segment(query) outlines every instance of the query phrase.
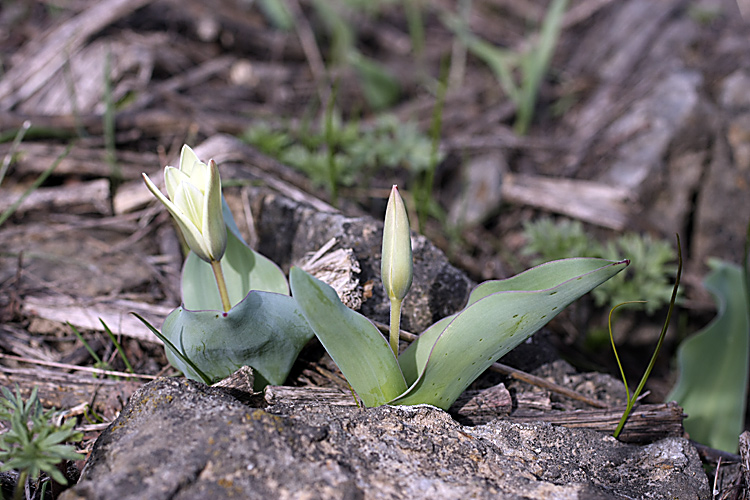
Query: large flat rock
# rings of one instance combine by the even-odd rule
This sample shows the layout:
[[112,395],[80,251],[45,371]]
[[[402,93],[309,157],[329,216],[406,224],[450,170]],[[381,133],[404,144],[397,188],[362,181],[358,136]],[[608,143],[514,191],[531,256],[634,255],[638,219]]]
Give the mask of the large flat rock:
[[540,424],[514,424],[497,420],[477,427],[460,426],[446,412],[430,406],[362,408],[349,408],[322,403],[313,405],[282,403],[263,409],[250,407],[223,390],[183,379],[160,379],[143,387],[98,440],[79,483],[59,497],[63,500],[92,499],[201,499],[212,498],[279,499],[296,498],[323,499],[497,499],[566,499],[619,498],[688,499],[709,498],[708,483],[695,449],[684,439],[670,438],[645,446],[624,445],[611,437],[591,431]]

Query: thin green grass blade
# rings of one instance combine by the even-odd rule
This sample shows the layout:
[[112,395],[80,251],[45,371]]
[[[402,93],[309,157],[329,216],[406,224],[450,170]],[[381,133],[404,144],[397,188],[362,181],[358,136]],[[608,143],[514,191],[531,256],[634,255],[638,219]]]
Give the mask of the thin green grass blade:
[[[614,262],[601,259],[569,259],[548,264],[546,273],[535,268],[512,279],[485,284],[470,301],[471,305],[459,313],[438,336],[428,353],[427,359],[420,359],[426,345],[415,347],[415,361],[419,369],[420,376],[407,392],[390,402],[394,404],[415,404],[426,403],[447,409],[466,388],[472,382],[494,362],[529,337],[548,322],[570,303],[624,269],[629,261]],[[509,281],[529,288],[520,290],[508,289]],[[562,279],[550,287],[553,276]],[[494,288],[499,290],[478,298]]]
[[126,367],[126,371],[130,373],[134,373],[133,368],[126,355],[121,345],[106,323],[100,318],[98,319],[104,328],[106,333],[115,346],[118,352]]
[[396,359],[386,340],[372,323],[363,316],[351,310],[342,304],[333,288],[295,266],[290,273],[290,282],[293,295],[307,320],[322,344],[366,406],[371,407],[384,404],[402,394],[407,388]]
[[67,322],[68,325],[95,361],[97,365],[103,366],[103,363],[101,359],[97,354],[91,347],[74,325],[69,322]]
[[[626,408],[612,436],[618,438],[628,418],[633,407],[645,385],[656,362],[657,357],[663,343],[673,313],[681,279],[683,264],[679,235],[677,235],[678,261],[678,268],[666,318],[653,354],[649,363],[639,383],[632,396],[628,395],[628,399]],[[620,368],[627,393],[628,388],[626,379],[616,351],[611,331],[611,322],[610,324],[610,337],[617,361]]]
[[192,368],[196,374],[200,377],[201,381],[208,385],[212,383],[211,379],[204,373],[181,351],[166,337],[141,316],[136,313],[131,313],[145,325],[156,336],[157,336],[173,354],[181,359],[184,363]]
[[0,225],[2,225],[18,208],[25,199],[33,192],[41,186],[44,182],[52,173],[62,161],[70,152],[75,142],[70,142],[66,148],[55,160],[51,165],[40,174],[37,178],[12,205],[5,210],[0,216]]

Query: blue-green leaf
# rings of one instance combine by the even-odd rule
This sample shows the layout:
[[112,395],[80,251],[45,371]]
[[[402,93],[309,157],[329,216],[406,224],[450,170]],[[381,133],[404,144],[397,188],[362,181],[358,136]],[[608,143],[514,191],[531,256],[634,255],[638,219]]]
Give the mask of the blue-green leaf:
[[[166,318],[161,333],[213,381],[226,377],[242,366],[250,366],[255,370],[256,378],[255,385],[257,389],[268,383],[279,385],[283,383],[302,348],[314,335],[293,298],[287,295],[258,291],[252,291],[226,314],[216,310],[193,311],[180,306]],[[167,348],[166,353],[171,364],[183,372],[189,379],[201,380],[200,375]]]
[[715,297],[718,308],[717,317],[703,330],[682,342],[678,349],[677,358],[680,373],[678,381],[667,399],[677,401],[684,409],[688,416],[683,425],[692,439],[712,447],[730,452],[736,452],[739,436],[744,426],[750,356],[750,320],[748,314],[746,293],[742,269],[736,265],[720,261],[710,261],[711,272],[704,281],[704,285]]
[[[289,290],[285,276],[279,267],[269,259],[254,251],[246,245],[225,202],[224,206],[224,217],[228,230],[226,251],[221,261],[231,306],[238,304],[252,289],[289,295]],[[202,260],[194,253],[190,252],[184,265],[182,277],[182,296],[184,308],[194,310],[223,310],[215,278],[210,264]]]
[[293,295],[297,301],[302,312],[322,344],[366,406],[370,407],[384,404],[406,391],[406,384],[399,369],[397,361],[386,340],[372,323],[363,316],[343,305],[333,288],[296,267],[290,271],[290,283]]
[[475,379],[494,362],[533,334],[570,303],[627,267],[628,261],[614,262],[601,259],[567,259],[544,264],[506,280],[486,282],[472,292],[468,306],[452,318],[445,327],[430,328],[401,355],[399,361],[408,380],[417,372],[418,377],[406,393],[393,400],[393,404],[410,404],[427,403],[447,409],[464,390]]

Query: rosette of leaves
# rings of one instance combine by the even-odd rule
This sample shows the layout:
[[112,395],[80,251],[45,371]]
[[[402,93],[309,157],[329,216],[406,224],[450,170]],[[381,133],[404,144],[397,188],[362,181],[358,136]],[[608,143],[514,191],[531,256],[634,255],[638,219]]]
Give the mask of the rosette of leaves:
[[391,349],[388,342],[368,319],[343,305],[331,287],[296,267],[291,270],[290,281],[293,295],[318,338],[366,406],[389,404],[431,404],[446,410],[466,388],[496,360],[525,340],[548,322],[570,303],[624,269],[629,262],[587,258],[577,258],[552,262],[535,267],[509,279],[484,282],[471,293],[468,304],[463,310],[432,325],[397,357]]
[[17,387],[15,394],[5,387],[1,387],[3,397],[0,401],[0,420],[9,423],[8,430],[0,435],[0,471],[18,470],[19,474],[16,489],[15,498],[21,498],[26,480],[36,480],[42,472],[59,484],[67,484],[67,480],[56,466],[67,459],[73,461],[80,460],[85,456],[75,451],[75,447],[66,443],[81,441],[83,435],[73,429],[75,421],[69,420],[58,426],[53,423],[55,410],[44,410],[37,396],[37,387],[34,387],[29,398],[24,401]]
[[289,288],[282,270],[269,259],[251,249],[244,241],[227,205],[223,203],[224,218],[227,226],[227,246],[221,264],[231,307],[230,311],[224,312],[211,265],[190,252],[182,269],[182,305],[167,316],[160,333],[148,324],[150,329],[165,342],[168,361],[189,378],[210,384],[228,376],[242,366],[252,366],[255,376],[255,388],[259,389],[270,383],[278,385],[283,383],[302,348],[312,338],[313,333],[293,298],[289,294]]

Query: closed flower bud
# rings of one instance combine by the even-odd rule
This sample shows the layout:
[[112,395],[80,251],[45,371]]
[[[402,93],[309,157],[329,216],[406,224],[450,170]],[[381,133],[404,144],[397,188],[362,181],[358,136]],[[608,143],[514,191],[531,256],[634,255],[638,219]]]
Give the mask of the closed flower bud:
[[210,160],[208,165],[200,161],[190,147],[184,145],[181,152],[179,169],[167,165],[164,172],[166,189],[169,198],[165,197],[147,175],[143,174],[147,187],[166,207],[178,224],[190,249],[205,262],[219,261],[225,253],[227,241],[227,232],[222,209],[221,183],[218,169],[214,161]]
[[410,230],[408,217],[405,206],[396,186],[394,184],[389,199],[385,216],[383,238],[381,268],[381,278],[389,299],[400,301],[406,296],[412,283],[413,269]]

